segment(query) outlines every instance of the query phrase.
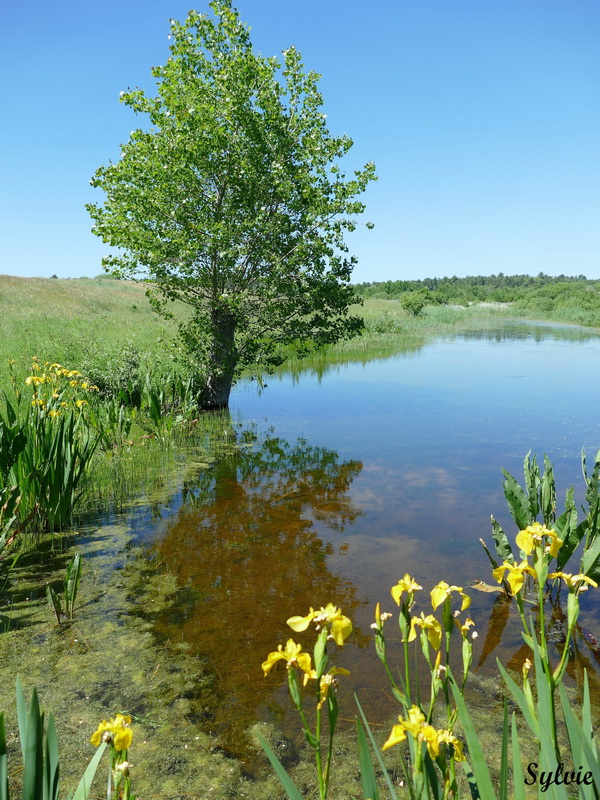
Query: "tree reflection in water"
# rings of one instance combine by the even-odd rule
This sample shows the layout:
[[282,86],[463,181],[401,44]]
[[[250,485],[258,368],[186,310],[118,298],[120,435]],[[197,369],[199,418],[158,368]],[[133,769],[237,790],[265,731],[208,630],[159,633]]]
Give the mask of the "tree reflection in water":
[[[291,615],[308,613],[309,607],[335,602],[350,618],[360,604],[354,585],[328,568],[328,544],[321,538],[323,526],[341,531],[362,513],[348,498],[349,487],[362,468],[360,461],[340,462],[338,454],[330,449],[310,446],[303,438],[292,444],[279,437],[270,436],[221,459],[213,468],[200,472],[195,483],[186,485],[184,493],[188,500],[156,546],[158,558],[177,576],[180,602],[156,623],[158,633],[174,641],[185,640],[195,654],[207,661],[207,670],[214,675],[213,686],[200,697],[209,729],[219,733],[226,747],[242,755],[245,729],[255,721],[258,706],[267,704],[276,715],[284,715],[288,700],[275,692],[284,681],[281,673],[264,678],[260,666],[268,652],[295,635],[284,623]],[[369,639],[355,629],[353,643],[363,646]],[[311,632],[296,636],[308,650]],[[345,654],[340,654],[335,663],[342,663]]]

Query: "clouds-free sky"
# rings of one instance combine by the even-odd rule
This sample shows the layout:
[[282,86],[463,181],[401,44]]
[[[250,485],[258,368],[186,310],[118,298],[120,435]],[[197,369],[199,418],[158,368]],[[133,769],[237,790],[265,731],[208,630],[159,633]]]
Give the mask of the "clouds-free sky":
[[[236,4],[243,20],[251,26],[254,46],[265,55],[278,54],[292,44],[303,54],[305,67],[319,71],[329,126],[334,133],[348,133],[356,142],[347,159],[348,171],[373,159],[380,179],[366,192],[367,218],[376,224],[371,232],[362,227],[349,237],[350,250],[359,258],[356,281],[493,273],[583,274],[600,279],[600,5],[594,0],[385,0],[371,5],[353,0],[241,0]],[[168,56],[169,18],[185,19],[191,0],[104,0],[100,4],[66,0],[22,0],[1,5],[0,20],[3,115],[0,130],[0,273],[13,275],[75,277],[97,275],[107,248],[93,234],[84,203],[101,201],[102,194],[88,183],[97,166],[116,159],[131,130],[145,123],[119,102],[119,91],[136,85],[152,91],[151,66],[163,63]],[[204,2],[196,10],[209,11]]]

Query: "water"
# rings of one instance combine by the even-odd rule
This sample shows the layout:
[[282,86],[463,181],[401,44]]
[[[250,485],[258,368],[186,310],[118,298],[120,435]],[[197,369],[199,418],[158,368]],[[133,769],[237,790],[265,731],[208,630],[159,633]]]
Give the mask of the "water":
[[[529,449],[554,462],[560,505],[569,484],[583,496],[579,454],[584,447],[592,460],[599,448],[600,338],[574,327],[503,322],[481,331],[435,340],[418,351],[364,364],[346,364],[324,372],[273,375],[261,394],[253,383],[241,383],[233,393],[232,410],[244,420],[248,446],[204,471],[185,490],[196,502],[185,506],[162,528],[155,550],[177,577],[181,598],[175,612],[158,622],[157,629],[166,637],[186,640],[214,675],[213,689],[204,698],[204,721],[233,752],[244,754],[244,731],[258,717],[291,730],[283,669],[263,678],[260,663],[292,634],[284,621],[313,607],[335,601],[353,621],[356,633],[334,662],[351,670],[339,698],[349,720],[354,714],[350,691],[357,691],[375,720],[389,720],[396,708],[383,690],[387,681],[373,651],[370,627],[377,600],[384,610],[395,610],[389,589],[408,571],[429,591],[440,579],[466,587],[479,579],[494,583],[479,537],[491,544],[489,515],[494,513],[511,537],[516,532],[506,510],[501,485],[501,466],[521,479],[523,458]],[[491,594],[472,591],[473,603],[470,612],[479,630],[474,659],[476,676],[495,681],[495,657],[516,667],[527,657],[509,608]],[[584,625],[599,633],[597,606],[588,594]],[[592,647],[585,657],[592,664],[597,656]]]

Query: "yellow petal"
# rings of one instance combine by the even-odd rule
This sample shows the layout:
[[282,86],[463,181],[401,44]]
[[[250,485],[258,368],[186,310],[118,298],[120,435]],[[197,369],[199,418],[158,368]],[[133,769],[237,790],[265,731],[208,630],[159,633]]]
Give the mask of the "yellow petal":
[[292,617],[287,620],[287,625],[292,628],[295,632],[300,632],[305,631],[308,627],[313,618],[317,615],[318,612],[315,612],[311,609],[310,613],[304,617],[296,616]]
[[400,606],[400,601],[404,590],[399,583],[391,588],[391,594],[395,602]]
[[393,726],[392,730],[388,739],[382,746],[382,750],[385,750],[405,740],[406,736],[405,730],[403,724],[399,724]]
[[262,662],[262,669],[266,677],[270,671],[275,664],[280,660],[285,660],[285,657],[282,652],[275,651],[268,654],[266,661]]
[[557,558],[559,549],[563,546],[563,540],[559,539],[555,533],[551,538],[550,543],[548,547],[548,551],[553,558]]
[[424,725],[419,732],[419,738],[422,738],[426,742],[428,750],[432,758],[436,758],[439,754],[439,744],[438,731],[430,725]]
[[431,645],[434,649],[439,650],[441,645],[442,631],[441,627],[438,622],[436,626],[432,625],[428,630],[427,633],[429,641]]
[[430,594],[431,598],[432,606],[434,610],[440,605],[444,602],[449,595],[449,588],[448,584],[442,581],[437,586],[433,588]]
[[132,730],[128,727],[122,727],[115,733],[113,738],[114,746],[117,751],[126,751],[130,747],[132,740]]
[[521,531],[516,537],[516,544],[525,555],[529,555],[534,548],[534,543],[533,538],[530,532],[526,529]]
[[90,738],[90,742],[93,746],[97,746],[96,747],[100,745],[102,740],[102,732],[99,728]]
[[523,571],[517,569],[509,570],[507,579],[510,589],[512,595],[516,595],[522,587],[524,582],[524,576]]
[[331,627],[331,635],[338,646],[342,646],[352,631],[352,626],[351,622],[348,618],[343,616],[339,619],[334,620]]
[[311,657],[309,653],[301,653],[297,655],[296,660],[301,670],[307,675],[311,676],[312,670]]

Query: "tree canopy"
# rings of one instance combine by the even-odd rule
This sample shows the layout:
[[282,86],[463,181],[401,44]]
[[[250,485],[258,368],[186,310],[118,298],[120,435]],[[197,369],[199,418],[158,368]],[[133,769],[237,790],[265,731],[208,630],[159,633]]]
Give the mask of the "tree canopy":
[[121,102],[149,118],[150,127],[133,131],[118,161],[99,168],[90,183],[106,192],[104,204],[88,205],[96,234],[119,251],[102,260],[106,270],[116,275],[146,280],[155,309],[169,317],[171,300],[187,303],[190,314],[178,327],[191,358],[206,373],[206,407],[227,406],[231,385],[244,367],[271,368],[283,360],[282,347],[291,344],[300,352],[358,334],[363,323],[347,312],[355,294],[349,282],[355,260],[349,253],[344,234],[354,229],[365,206],[357,198],[376,175],[372,162],[347,177],[339,163],[353,145],[348,135],[334,136],[328,130],[316,73],[304,70],[300,54],[293,47],[283,52],[283,61],[254,52],[248,30],[228,0],[213,0],[214,17],[190,11],[184,24],[171,20],[171,54],[164,66],[152,68],[158,89],[155,98],[138,89],[121,93]]

